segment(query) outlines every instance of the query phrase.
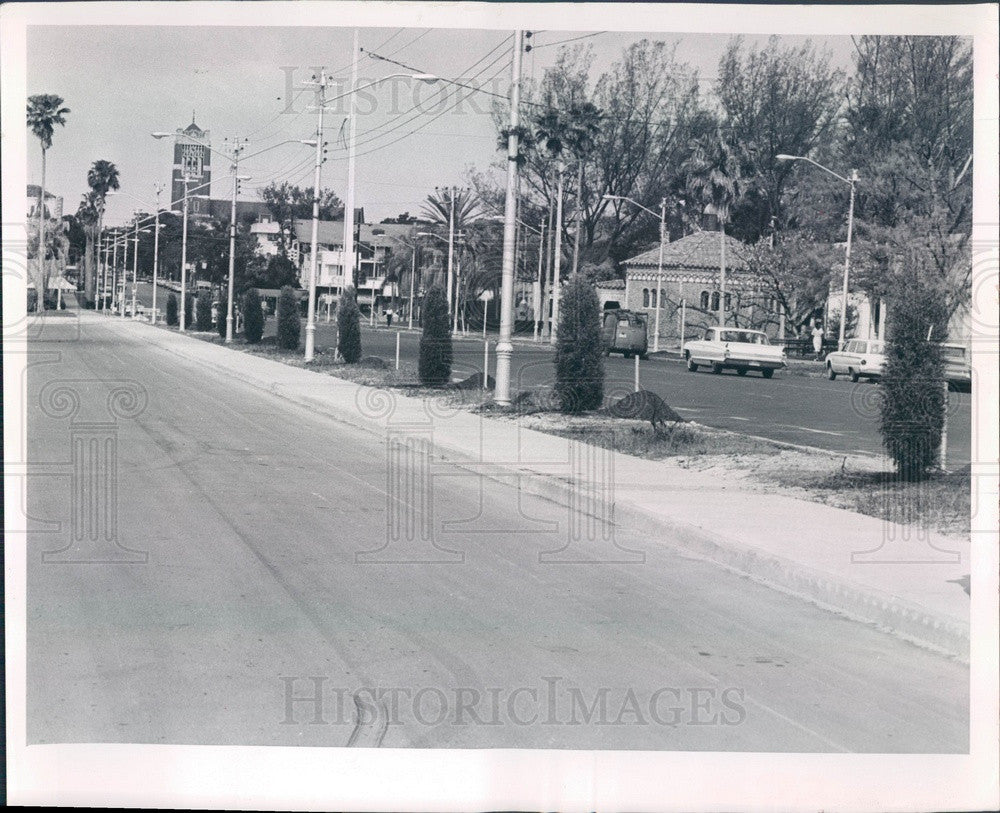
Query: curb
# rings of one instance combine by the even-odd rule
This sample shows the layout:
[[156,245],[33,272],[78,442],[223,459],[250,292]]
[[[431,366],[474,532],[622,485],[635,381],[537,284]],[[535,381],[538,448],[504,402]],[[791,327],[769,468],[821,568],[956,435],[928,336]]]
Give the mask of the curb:
[[[612,508],[612,524],[659,535],[669,531],[672,540],[662,544],[705,560],[769,586],[929,648],[940,651],[963,663],[969,663],[970,623],[956,618],[933,612],[906,600],[871,587],[861,586],[795,561],[731,541],[701,527],[654,514],[618,496]],[[290,391],[281,384],[267,382],[227,365],[199,359],[197,360],[216,371],[265,392],[381,438],[385,436],[385,426],[350,409],[332,405],[321,398]],[[511,478],[516,476],[518,490],[565,507],[579,503],[574,483],[562,477],[497,463],[492,472],[489,467],[476,468],[480,475],[509,486]],[[443,439],[435,439],[435,448],[448,454],[456,465],[479,463],[475,456]],[[378,393],[381,389],[358,384],[358,390]],[[394,397],[410,397],[402,393],[393,393]]]

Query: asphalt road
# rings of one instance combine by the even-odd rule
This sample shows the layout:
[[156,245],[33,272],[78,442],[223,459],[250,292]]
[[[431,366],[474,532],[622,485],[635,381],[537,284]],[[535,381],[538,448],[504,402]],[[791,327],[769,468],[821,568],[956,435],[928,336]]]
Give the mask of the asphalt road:
[[[785,442],[847,453],[884,454],[878,427],[878,385],[865,380],[855,384],[844,378],[833,381],[780,370],[771,381],[753,373],[741,378],[732,370],[715,376],[705,370],[690,374],[676,359],[656,358],[640,363],[640,385],[656,392],[684,417],[708,425]],[[517,342],[513,358],[512,385],[516,391],[553,384],[553,352],[548,345]],[[971,393],[949,394],[948,463],[953,470],[969,464],[971,457]],[[483,370],[483,345],[481,335],[455,339],[453,375],[459,379]],[[626,394],[634,389],[634,362],[615,354],[606,360],[605,392]],[[371,329],[363,319],[362,353],[394,361],[396,327]],[[420,333],[402,331],[400,339],[401,361],[416,363]],[[335,328],[319,315],[316,338],[317,349],[335,346]],[[150,303],[151,286],[141,282],[137,296],[145,305]],[[495,370],[495,335],[491,336],[491,375]],[[268,321],[266,333],[274,334],[274,319]],[[163,297],[161,308],[165,308],[165,294],[162,288],[157,298]]]
[[[382,441],[214,373],[92,320],[78,338],[71,320],[50,320],[33,349],[58,352],[58,359],[31,367],[28,377],[28,451],[32,462],[51,463],[45,476],[29,477],[28,602],[27,718],[29,743],[92,742],[459,747],[538,747],[780,751],[961,752],[968,750],[969,671],[957,663],[670,549],[667,540],[618,528],[619,544],[646,552],[644,564],[542,565],[538,552],[560,547],[567,509],[472,476],[444,478],[433,505],[434,538],[464,556],[462,563],[358,564],[355,555],[386,543],[386,450]],[[119,535],[112,546],[70,538],[70,486],[71,432],[108,433],[110,393],[122,381],[138,381],[146,396],[118,408],[116,446],[76,445],[77,450],[113,449]],[[366,689],[382,689],[383,711],[371,715]],[[122,563],[123,547],[145,553],[146,562]],[[56,399],[54,381],[76,395]]]

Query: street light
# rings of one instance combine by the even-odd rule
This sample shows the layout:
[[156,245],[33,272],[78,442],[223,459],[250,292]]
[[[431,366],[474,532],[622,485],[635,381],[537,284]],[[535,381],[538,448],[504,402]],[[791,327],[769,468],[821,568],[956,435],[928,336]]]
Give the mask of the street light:
[[859,179],[856,169],[852,169],[850,178],[842,176],[810,158],[803,156],[795,156],[784,154],[779,154],[775,156],[777,160],[786,161],[806,161],[850,186],[850,198],[848,218],[845,260],[842,289],[842,300],[838,344],[838,349],[842,349],[845,342],[845,332],[847,316],[849,279],[855,194],[855,186]]
[[[310,272],[304,359],[307,363],[314,359],[315,309],[315,299],[318,258],[318,234],[321,169],[323,158],[323,114],[327,105],[392,78],[404,77],[430,82],[438,80],[437,76],[421,73],[394,73],[357,87],[357,67],[360,60],[355,59],[352,72],[352,89],[332,98],[326,98],[327,78],[325,72],[321,73],[317,81],[308,83],[316,85],[316,108],[318,113],[312,230]],[[350,263],[352,283],[354,276],[354,191],[356,120],[352,105],[348,154],[348,185],[344,215],[344,242],[343,253],[345,264]],[[352,54],[358,52],[358,35],[355,29]],[[374,293],[373,289],[372,316],[374,309]]]
[[655,293],[654,341],[653,352],[659,352],[660,320],[660,313],[662,306],[663,260],[665,232],[666,197],[662,198],[659,214],[629,197],[605,194],[602,199],[611,200],[620,200],[625,201],[659,218],[660,231],[657,278],[657,289]]

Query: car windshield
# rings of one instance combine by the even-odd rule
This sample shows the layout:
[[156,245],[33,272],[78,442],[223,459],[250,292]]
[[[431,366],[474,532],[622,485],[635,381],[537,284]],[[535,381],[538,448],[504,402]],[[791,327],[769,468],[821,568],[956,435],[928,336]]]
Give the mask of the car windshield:
[[945,360],[963,361],[965,357],[965,349],[962,347],[956,347],[942,346],[942,355]]
[[724,342],[737,342],[764,345],[769,344],[766,335],[762,333],[750,331],[725,330],[727,331],[720,331],[720,340]]
[[884,344],[881,342],[870,342],[868,345],[868,352],[874,354],[884,354]]

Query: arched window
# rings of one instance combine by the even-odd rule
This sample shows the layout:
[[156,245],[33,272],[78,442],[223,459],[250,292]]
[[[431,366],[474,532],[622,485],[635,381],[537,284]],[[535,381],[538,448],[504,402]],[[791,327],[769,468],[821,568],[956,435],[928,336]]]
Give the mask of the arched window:
[[711,311],[718,311],[719,307],[720,299],[720,295],[718,291],[713,291],[711,297]]
[[663,308],[666,304],[666,297],[665,290],[661,288],[659,291],[660,297],[659,303],[659,307]]
[[728,311],[732,309],[731,296],[729,293],[726,293],[725,298],[725,309]]
[[650,292],[648,288],[643,288],[643,307],[647,309],[650,305]]
[[703,310],[709,310],[709,291],[702,291],[700,295],[700,308]]

